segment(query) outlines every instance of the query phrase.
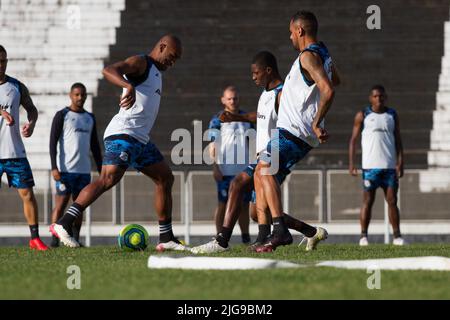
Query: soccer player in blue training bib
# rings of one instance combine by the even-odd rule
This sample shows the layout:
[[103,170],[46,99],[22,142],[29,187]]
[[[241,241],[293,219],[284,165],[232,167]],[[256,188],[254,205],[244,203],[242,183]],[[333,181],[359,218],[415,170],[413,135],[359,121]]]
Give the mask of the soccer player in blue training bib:
[[[209,137],[212,142],[209,146],[211,157],[216,160],[213,164],[213,176],[216,182],[218,197],[218,203],[215,213],[216,232],[219,233],[223,225],[227,203],[229,202],[229,193],[231,181],[250,164],[249,157],[249,141],[247,133],[249,129],[253,128],[253,124],[247,121],[220,122],[220,118],[223,113],[229,113],[235,115],[243,116],[248,113],[239,108],[239,94],[237,88],[233,86],[228,86],[224,89],[221,100],[224,110],[215,115],[210,122],[209,126],[210,132]],[[251,200],[251,191],[245,192],[242,201],[238,202],[238,211],[239,223],[242,235],[242,240],[245,244],[250,242],[249,227],[249,203]]]
[[[0,178],[5,172],[10,187],[16,188],[23,202],[24,214],[29,226],[31,234],[31,238],[29,245],[31,249],[42,250],[47,250],[48,248],[41,240],[39,236],[38,223],[38,209],[36,199],[33,191],[34,181],[31,169],[27,159],[25,150],[21,135],[26,138],[30,137],[33,133],[38,116],[38,112],[31,98],[28,90],[24,84],[6,74],[7,62],[7,53],[4,47],[0,45],[0,151]],[[28,122],[20,130],[19,117],[19,108],[21,104],[27,112]]]
[[106,67],[103,71],[105,78],[114,85],[121,87],[123,91],[119,104],[120,110],[112,119],[105,131],[104,138],[105,151],[102,169],[100,177],[85,187],[63,217],[51,226],[52,233],[59,238],[64,245],[71,247],[78,247],[79,243],[69,234],[73,223],[89,205],[93,203],[99,196],[119,182],[128,167],[132,166],[154,181],[156,185],[155,194],[156,212],[158,216],[160,231],[159,243],[156,248],[160,251],[169,250],[187,250],[173,234],[171,221],[172,217],[172,189],[174,178],[171,170],[158,149],[150,140],[150,132],[156,119],[160,104],[162,84],[162,73],[172,66],[181,57],[182,51],[181,41],[173,35],[165,35],[157,43],[149,54],[133,56]]
[[[81,83],[76,83],[71,86],[69,97],[71,101],[71,105],[62,109],[55,114],[52,124],[50,138],[50,152],[52,175],[56,183],[55,206],[52,213],[52,223],[55,223],[62,215],[71,197],[75,202],[81,190],[91,182],[91,164],[89,155],[91,150],[93,156],[99,173],[101,172],[102,160],[100,146],[98,140],[95,116],[84,109],[84,104],[87,97],[87,91],[85,86]],[[75,221],[71,231],[75,240],[79,242],[79,236],[82,223],[82,213]],[[59,247],[59,239],[53,235],[52,240],[51,247]]]
[[363,192],[363,203],[360,214],[361,236],[359,244],[363,246],[368,246],[368,229],[371,217],[371,211],[375,199],[376,191],[379,187],[383,189],[388,207],[389,219],[392,225],[394,236],[393,245],[404,245],[406,241],[401,237],[399,211],[397,204],[398,181],[403,175],[403,150],[400,132],[398,115],[394,109],[386,106],[387,95],[384,86],[376,85],[371,88],[369,99],[370,105],[356,114],[351,138],[349,145],[349,170],[351,175],[357,176],[357,170],[355,165],[356,143],[358,137],[361,132]]
[[[292,237],[284,220],[280,184],[276,177],[276,172],[288,170],[307,155],[310,150],[327,140],[328,136],[323,121],[332,103],[334,95],[334,85],[338,84],[339,80],[330,55],[325,45],[317,40],[318,23],[314,14],[307,11],[302,11],[297,13],[291,18],[289,27],[292,44],[299,54],[285,80],[281,97],[276,131],[260,156],[255,172],[255,182],[257,198],[257,208],[268,206],[272,215],[273,231],[270,237],[260,246],[256,248],[256,252],[270,252],[282,245],[292,244]],[[306,250],[312,250],[316,248],[318,242],[327,238],[327,233],[325,229],[319,227],[307,226],[303,231],[307,240]]]

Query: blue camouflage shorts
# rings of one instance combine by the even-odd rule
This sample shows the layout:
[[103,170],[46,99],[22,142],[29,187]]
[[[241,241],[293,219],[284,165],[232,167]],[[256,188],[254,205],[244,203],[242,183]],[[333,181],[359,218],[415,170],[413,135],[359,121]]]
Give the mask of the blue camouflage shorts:
[[13,187],[19,189],[25,189],[34,187],[34,180],[30,165],[27,158],[17,158],[15,159],[0,159],[0,179],[4,172],[6,173],[9,187]]
[[397,174],[395,169],[364,169],[362,174],[363,178],[363,187],[365,191],[369,191],[374,190],[380,187],[384,189],[390,187],[397,189],[398,187],[398,179]]
[[259,159],[274,166],[276,166],[274,155],[278,155],[278,172],[289,172],[292,167],[301,160],[312,150],[311,146],[299,138],[293,135],[288,131],[281,128],[277,128],[278,136],[271,139],[268,144],[266,150],[262,152]]
[[[254,186],[254,181],[253,179],[255,171],[257,164],[251,164],[243,170],[251,179],[252,177],[251,185],[252,183],[251,190],[251,201],[252,203],[256,203],[256,192]],[[289,174],[290,174],[290,170],[289,169],[285,169],[281,171],[278,171],[276,175],[276,179],[277,179],[279,184],[281,185]]]
[[131,166],[138,170],[140,170],[150,165],[158,163],[164,160],[163,156],[155,145],[151,141],[146,144],[140,142],[136,139],[128,135],[115,135],[107,137],[104,141],[105,153],[103,160],[103,165],[117,165],[125,169]]
[[70,194],[76,197],[80,193],[82,189],[90,183],[91,179],[91,175],[89,174],[72,173],[60,172],[61,178],[59,181],[56,181],[56,191],[57,195],[66,195]]

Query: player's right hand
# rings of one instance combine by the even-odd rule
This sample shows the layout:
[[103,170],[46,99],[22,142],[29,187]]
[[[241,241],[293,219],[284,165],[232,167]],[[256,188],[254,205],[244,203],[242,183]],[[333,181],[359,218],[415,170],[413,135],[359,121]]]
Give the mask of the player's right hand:
[[5,120],[7,125],[9,126],[13,126],[15,122],[15,121],[11,114],[4,110],[1,111],[1,115]]
[[121,96],[119,106],[122,108],[126,109],[126,110],[133,106],[136,100],[136,95],[135,88],[131,85],[128,87],[124,89],[126,89],[125,93]]
[[312,126],[314,127],[312,128],[318,139],[321,144],[324,143],[328,140],[329,136],[328,132],[323,128],[319,127]]
[[227,111],[223,111],[219,117],[219,120],[222,122],[231,122],[235,121],[233,117],[234,115],[231,113]]
[[61,178],[61,177],[60,173],[58,169],[52,169],[52,175],[55,181],[59,181]]
[[359,175],[358,174],[358,172],[357,168],[351,165],[349,168],[349,171],[350,175],[355,176]]

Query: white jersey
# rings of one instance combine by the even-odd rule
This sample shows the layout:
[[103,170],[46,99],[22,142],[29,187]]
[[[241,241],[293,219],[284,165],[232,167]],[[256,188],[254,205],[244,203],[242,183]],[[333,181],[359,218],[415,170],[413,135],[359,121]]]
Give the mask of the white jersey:
[[[126,79],[132,83],[136,91],[136,100],[133,106],[127,110],[120,108],[119,113],[113,117],[105,131],[104,138],[114,135],[123,134],[130,135],[142,143],[147,144],[150,140],[149,135],[158,114],[160,103],[162,87],[162,75],[149,57],[145,56],[147,63],[147,67],[146,71],[142,76],[135,78],[125,76]],[[125,93],[125,89],[122,91]]]
[[[285,129],[295,136],[301,139],[313,147],[319,146],[319,141],[312,129],[312,124],[317,112],[320,99],[320,93],[315,83],[310,81],[303,75],[300,61],[301,53],[293,64],[289,73],[286,78],[283,89],[283,93],[281,97],[277,127]],[[317,43],[310,46],[301,52],[308,51],[318,53],[322,59],[325,70],[331,81],[331,69],[332,61],[326,48],[323,43]],[[323,122],[319,125],[323,127]]]
[[8,126],[4,118],[0,116],[0,159],[6,159],[25,158],[26,156],[25,148],[20,133],[20,127],[19,110],[21,98],[20,86],[20,82],[13,78],[6,76],[6,82],[0,85],[0,108],[1,108],[11,114],[15,122],[13,126]]
[[386,111],[382,113],[376,113],[372,111],[371,107],[367,107],[363,112],[364,116],[361,140],[362,150],[362,169],[395,169],[396,165],[395,125],[397,116],[395,110],[391,108],[386,108]]
[[101,166],[101,156],[96,131],[95,118],[93,114],[86,111],[79,112],[75,112],[66,107],[56,113],[53,119],[50,137],[50,152],[52,169],[57,169],[61,172],[68,173],[90,174],[91,170],[90,152],[92,149],[97,166]]
[[[221,172],[225,176],[234,176],[243,171],[249,164],[249,140],[248,130],[253,126],[248,122],[226,122],[224,123],[219,120],[219,117],[222,112],[220,112],[212,118],[209,125],[209,129],[213,129],[209,133],[209,139],[216,142],[217,163]],[[245,114],[245,111],[239,111],[239,114]]]
[[283,84],[281,84],[269,91],[264,90],[259,99],[257,113],[257,125],[256,148],[256,154],[260,153],[265,150],[268,144],[271,139],[272,130],[276,129],[277,122],[278,116],[276,109],[277,98],[279,93],[283,88]]

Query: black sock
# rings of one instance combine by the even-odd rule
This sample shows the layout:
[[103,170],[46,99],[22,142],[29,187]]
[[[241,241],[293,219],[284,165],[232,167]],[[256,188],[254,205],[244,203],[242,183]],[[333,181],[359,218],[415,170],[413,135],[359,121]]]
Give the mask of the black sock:
[[241,238],[243,243],[245,244],[250,243],[251,240],[250,235],[249,233],[243,233],[242,235],[241,233]]
[[400,230],[394,230],[393,235],[394,233],[394,238],[400,238],[401,236]]
[[172,229],[171,218],[168,218],[168,219],[160,221],[159,222],[159,231],[160,229],[159,241],[162,243],[168,242],[175,239]]
[[273,231],[274,235],[282,235],[289,231],[288,230],[285,224],[283,216],[282,216],[271,219],[273,220]]
[[74,225],[72,228],[72,230],[73,236],[76,241],[79,241],[80,232],[80,228],[82,228]]
[[283,214],[283,218],[286,225],[289,229],[293,229],[301,233],[307,237],[312,237],[316,234],[317,230],[316,228],[303,222],[303,221],[298,220],[287,214]]
[[368,237],[368,233],[367,230],[362,230],[361,233],[361,238],[367,237],[366,238]]
[[72,232],[72,227],[73,223],[78,217],[82,215],[83,209],[80,205],[74,202],[67,211],[57,222],[57,223],[62,225],[68,232]]
[[228,244],[232,234],[232,228],[222,227],[221,231],[217,234],[216,239],[220,246],[224,248],[228,248]]
[[31,239],[39,238],[39,231],[38,224],[34,224],[36,225],[29,225],[31,235]]
[[270,230],[271,228],[270,224],[259,224],[258,227],[259,230],[258,235],[256,242],[264,243],[264,242],[270,234]]

